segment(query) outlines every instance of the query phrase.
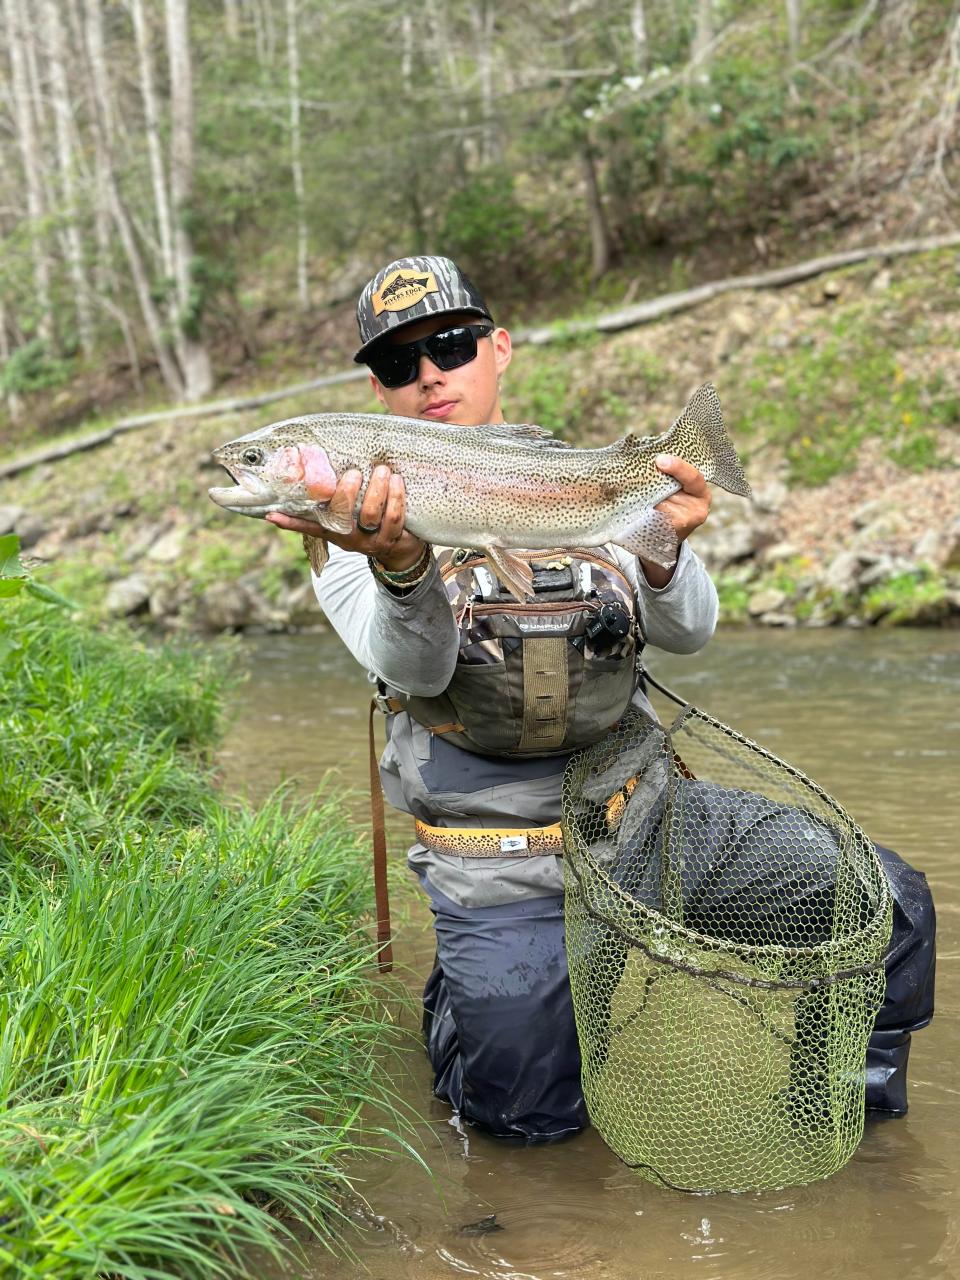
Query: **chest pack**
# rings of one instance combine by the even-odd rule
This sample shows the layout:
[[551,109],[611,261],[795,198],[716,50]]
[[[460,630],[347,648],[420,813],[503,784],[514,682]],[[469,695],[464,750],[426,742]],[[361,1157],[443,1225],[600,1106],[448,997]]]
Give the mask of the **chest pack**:
[[492,755],[547,755],[566,752],[599,740],[622,716],[637,685],[637,658],[642,644],[633,588],[612,557],[597,547],[589,550],[517,552],[533,570],[534,599],[520,603],[501,585],[489,561],[477,552],[461,549],[438,554],[438,567],[460,632],[456,672],[442,695],[426,698],[389,691],[394,709],[405,709],[418,722],[465,750]]

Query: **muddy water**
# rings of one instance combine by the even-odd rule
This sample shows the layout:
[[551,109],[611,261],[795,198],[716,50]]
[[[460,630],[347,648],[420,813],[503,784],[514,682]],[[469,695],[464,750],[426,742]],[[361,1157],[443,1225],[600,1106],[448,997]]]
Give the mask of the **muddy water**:
[[[960,1276],[960,1031],[956,1017],[960,1003],[960,633],[830,631],[723,634],[703,654],[684,658],[651,653],[651,670],[697,704],[796,764],[830,789],[878,841],[895,848],[928,874],[939,913],[938,1015],[931,1027],[915,1036],[910,1074],[910,1113],[904,1120],[873,1120],[852,1163],[830,1180],[807,1187],[763,1194],[691,1196],[651,1186],[620,1165],[593,1131],[558,1146],[522,1149],[451,1127],[446,1109],[430,1097],[427,1063],[415,1047],[394,1070],[396,1087],[425,1116],[418,1134],[434,1180],[402,1159],[373,1158],[354,1170],[370,1208],[358,1216],[354,1262],[336,1262],[315,1246],[290,1273],[307,1279],[370,1276],[375,1280],[469,1276],[516,1280],[682,1280],[767,1280],[861,1276],[876,1280]],[[358,792],[349,805],[363,817],[369,685],[333,636],[302,636],[258,639],[245,649],[250,671],[222,757],[228,785],[255,795],[285,777],[313,787],[331,767]],[[404,903],[398,950],[405,984],[415,993],[433,955],[427,912],[411,892]],[[393,817],[390,847],[400,860],[410,820]]]

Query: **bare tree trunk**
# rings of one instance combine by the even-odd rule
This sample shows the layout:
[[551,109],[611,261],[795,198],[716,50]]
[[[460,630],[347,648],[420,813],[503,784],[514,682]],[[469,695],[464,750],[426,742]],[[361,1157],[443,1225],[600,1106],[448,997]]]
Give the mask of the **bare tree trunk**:
[[143,10],[142,0],[129,0],[137,47],[141,93],[144,105],[144,116],[148,156],[159,239],[161,270],[165,279],[172,282],[174,275],[174,258],[170,208],[160,134],[158,109],[150,44],[150,33],[147,27]]
[[691,61],[698,63],[706,63],[709,58],[709,52],[713,41],[714,29],[713,0],[696,0],[696,19],[695,30],[691,52]]
[[53,324],[50,286],[51,266],[41,226],[45,210],[42,192],[41,163],[30,91],[26,50],[28,29],[22,18],[17,0],[3,0],[3,10],[6,29],[11,80],[13,113],[26,190],[28,216],[31,223],[30,242],[38,307],[38,332],[43,339],[49,341],[53,334]]
[[[10,357],[11,352],[7,330],[7,322],[5,304],[0,297],[0,365],[5,364]],[[5,398],[11,421],[16,422],[20,419],[22,408],[22,400],[16,392],[6,392]]]
[[143,391],[142,373],[141,366],[131,323],[125,311],[111,300],[101,296],[95,300],[103,307],[114,320],[121,331],[134,378],[135,385],[138,391]]
[[107,100],[100,102],[95,77],[97,67],[107,67],[103,47],[102,25],[99,20],[91,21],[89,12],[80,13],[78,0],[67,0],[73,31],[74,48],[84,72],[82,78],[89,116],[93,124],[94,146],[94,222],[96,253],[94,284],[96,292],[101,295],[117,289],[113,267],[112,232],[113,220],[110,195],[110,155],[113,139],[112,104]]
[[631,19],[630,23],[633,46],[633,59],[635,70],[644,74],[648,68],[649,56],[648,37],[643,0],[633,0],[631,8]]
[[167,36],[171,105],[171,194],[175,218],[174,237],[174,276],[179,313],[175,330],[175,343],[188,401],[196,401],[210,392],[213,382],[209,356],[199,337],[199,308],[195,299],[192,272],[194,249],[187,223],[192,195],[194,161],[193,150],[194,115],[192,77],[187,16],[187,0],[166,0]]
[[93,348],[92,318],[89,299],[90,293],[84,265],[74,178],[74,154],[71,122],[73,114],[65,68],[63,29],[54,0],[44,0],[43,14],[50,69],[51,89],[53,101],[61,197],[65,224],[64,235],[65,254],[74,295],[80,344],[85,355],[90,356]]
[[786,0],[786,8],[788,39],[788,53],[790,72],[790,96],[795,102],[798,97],[794,76],[799,57],[801,22],[801,0]]
[[[446,8],[432,0],[420,0],[423,24],[429,42],[430,54],[438,67],[442,68],[446,83],[446,92],[450,103],[457,102],[456,112],[463,132],[446,141],[446,145],[453,147],[456,172],[465,180],[471,163],[479,159],[475,138],[468,135],[469,114],[464,97],[465,86],[456,55],[456,46],[449,29]],[[412,30],[408,11],[404,16],[404,47],[408,65],[410,61],[408,51],[412,46]],[[404,86],[410,86],[408,73]]]
[[275,57],[276,37],[270,0],[245,0],[250,8],[254,26],[257,56],[260,66],[266,68],[272,66]]
[[591,249],[591,275],[594,280],[606,274],[612,264],[613,254],[612,240],[602,202],[593,152],[588,139],[584,138],[580,143],[578,151],[585,188]]
[[287,44],[291,160],[291,166],[295,200],[297,231],[297,296],[301,310],[307,311],[309,304],[307,265],[307,233],[303,170],[301,148],[298,23],[298,0],[286,0]]
[[166,345],[161,318],[153,298],[150,282],[136,239],[130,217],[122,200],[112,165],[109,140],[113,137],[112,124],[113,114],[110,81],[104,51],[100,0],[85,0],[86,44],[92,81],[92,91],[95,110],[94,125],[104,162],[101,176],[108,205],[126,259],[145,325],[165,384],[173,398],[182,399],[185,391],[184,380]]
[[224,0],[224,12],[225,28],[227,39],[231,41],[236,41],[239,37],[240,26],[239,17],[239,7],[238,0]]
[[788,49],[791,67],[795,66],[799,56],[800,35],[801,27],[801,0],[786,0],[786,6],[788,37]]
[[494,69],[493,40],[495,25],[495,13],[494,0],[476,0],[471,9],[471,17],[477,45],[476,51],[481,99],[481,117],[483,126],[481,155],[483,163],[489,165],[498,163],[503,153],[493,107],[494,91]]

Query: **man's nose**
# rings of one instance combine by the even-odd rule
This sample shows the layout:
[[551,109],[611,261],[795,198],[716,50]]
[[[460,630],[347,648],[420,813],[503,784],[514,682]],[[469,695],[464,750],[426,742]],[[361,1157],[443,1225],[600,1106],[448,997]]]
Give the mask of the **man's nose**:
[[418,380],[420,384],[426,386],[435,385],[442,382],[444,379],[443,371],[438,368],[426,354],[422,354],[420,359],[420,363]]

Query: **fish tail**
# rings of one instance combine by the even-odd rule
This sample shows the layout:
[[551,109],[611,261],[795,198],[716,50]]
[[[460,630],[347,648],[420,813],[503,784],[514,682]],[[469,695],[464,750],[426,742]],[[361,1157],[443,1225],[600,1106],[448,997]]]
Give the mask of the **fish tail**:
[[686,405],[681,415],[696,429],[701,438],[705,453],[704,465],[700,468],[708,481],[719,485],[731,493],[748,498],[752,497],[752,492],[735,449],[724,427],[719,398],[713,383],[706,383],[697,390]]

